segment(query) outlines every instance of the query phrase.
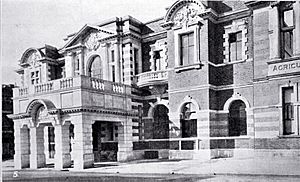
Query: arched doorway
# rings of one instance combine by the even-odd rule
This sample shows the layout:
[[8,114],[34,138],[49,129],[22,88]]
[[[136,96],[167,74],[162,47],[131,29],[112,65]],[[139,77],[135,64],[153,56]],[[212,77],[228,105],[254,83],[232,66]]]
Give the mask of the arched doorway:
[[246,106],[244,102],[240,100],[234,100],[230,105],[229,109],[228,124],[229,136],[236,136],[247,135],[247,127],[246,110]]
[[163,105],[157,105],[154,110],[153,117],[154,122],[153,123],[153,138],[156,139],[164,139],[169,138],[169,119],[168,112],[169,112],[167,107]]
[[88,71],[88,76],[96,78],[103,79],[103,71],[101,60],[99,56],[94,56],[96,57],[93,57],[89,66]]

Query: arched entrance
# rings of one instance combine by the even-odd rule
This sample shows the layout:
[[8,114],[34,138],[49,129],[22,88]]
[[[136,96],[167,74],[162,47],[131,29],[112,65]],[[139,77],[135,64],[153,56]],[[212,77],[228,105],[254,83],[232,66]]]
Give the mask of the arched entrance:
[[88,76],[96,78],[103,79],[103,72],[102,63],[100,57],[101,56],[94,56],[93,58],[92,56],[88,69]]
[[240,100],[234,100],[230,105],[229,109],[228,122],[229,122],[228,124],[229,136],[236,136],[247,135],[247,123],[246,106],[244,102]]
[[169,119],[168,112],[169,112],[167,107],[163,105],[157,105],[154,109],[153,118],[154,122],[153,123],[153,138],[156,139],[164,139],[169,138]]

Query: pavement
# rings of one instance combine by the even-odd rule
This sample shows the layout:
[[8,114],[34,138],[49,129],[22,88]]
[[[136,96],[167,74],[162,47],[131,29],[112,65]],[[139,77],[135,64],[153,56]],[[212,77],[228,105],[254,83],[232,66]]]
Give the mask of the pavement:
[[[241,159],[233,158],[222,158],[220,159],[214,159],[206,161],[194,160],[143,160],[128,162],[116,162],[96,163],[94,168],[92,168],[81,170],[77,170],[73,168],[65,169],[71,172],[86,172],[106,174],[124,174],[128,175],[141,174],[146,175],[150,174],[163,175],[173,174],[184,175],[248,175],[260,175],[264,176],[268,175],[273,176],[288,176],[298,178],[300,179],[300,158],[295,159],[289,158],[245,158]],[[13,164],[13,160],[12,160],[2,162],[3,172],[14,171]],[[37,169],[40,170],[54,170],[53,165],[49,165],[49,168]],[[31,169],[23,169],[27,171]]]

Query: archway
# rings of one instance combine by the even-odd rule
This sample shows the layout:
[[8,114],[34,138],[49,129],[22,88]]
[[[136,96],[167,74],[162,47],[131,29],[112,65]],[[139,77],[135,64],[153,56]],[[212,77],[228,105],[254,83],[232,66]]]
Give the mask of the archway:
[[153,119],[153,138],[156,139],[164,139],[169,138],[169,119],[168,112],[169,112],[168,108],[164,105],[158,105],[154,108]]
[[196,107],[193,103],[189,102],[183,105],[181,109],[181,120],[180,118],[181,132],[182,138],[195,137],[197,137],[197,119],[192,115],[196,114]]
[[88,76],[96,78],[103,79],[103,72],[102,63],[100,58],[101,57],[97,55],[97,56],[92,57],[90,61],[90,64],[88,66]]
[[230,104],[229,108],[228,123],[228,132],[229,136],[236,136],[247,135],[247,121],[246,108],[246,104],[241,100],[235,100]]

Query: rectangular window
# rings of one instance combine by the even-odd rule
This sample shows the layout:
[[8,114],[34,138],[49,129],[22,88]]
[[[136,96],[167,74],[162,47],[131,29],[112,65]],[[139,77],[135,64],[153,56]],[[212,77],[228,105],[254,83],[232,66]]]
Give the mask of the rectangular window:
[[154,51],[154,57],[153,55],[154,61],[154,71],[164,70],[162,55],[160,54],[162,54],[162,50],[158,50],[160,51]]
[[181,35],[180,38],[180,66],[184,66],[189,65],[194,63],[194,32],[192,32],[190,33]]
[[135,47],[133,52],[134,62],[134,73],[136,76],[139,72],[139,65],[138,60],[139,62],[138,57],[138,49],[136,48]]
[[230,60],[229,60],[230,62],[235,61],[242,60],[242,32],[240,31],[241,32],[237,32],[235,33],[229,34],[229,48]]
[[115,67],[116,66],[112,65],[112,81],[115,82]]
[[195,119],[187,120],[183,120],[182,118],[181,122],[182,132],[182,138],[195,137],[197,137],[197,120]]
[[111,53],[111,62],[114,62],[115,60],[114,50],[112,50]]
[[55,151],[55,147],[54,132],[54,127],[48,127],[48,144],[49,158],[54,158]]
[[32,72],[31,73],[31,83],[32,85],[40,83],[39,76],[39,71],[34,71]]
[[281,17],[281,57],[284,58],[288,58],[293,56],[293,38],[294,40],[293,31],[295,26],[294,25],[294,13],[292,7],[288,6],[287,7],[283,7],[282,6],[280,15]]
[[282,101],[283,115],[283,135],[286,135],[295,134],[295,126],[293,126],[294,124],[294,109],[292,101],[293,87],[287,87],[282,89],[283,103]]

